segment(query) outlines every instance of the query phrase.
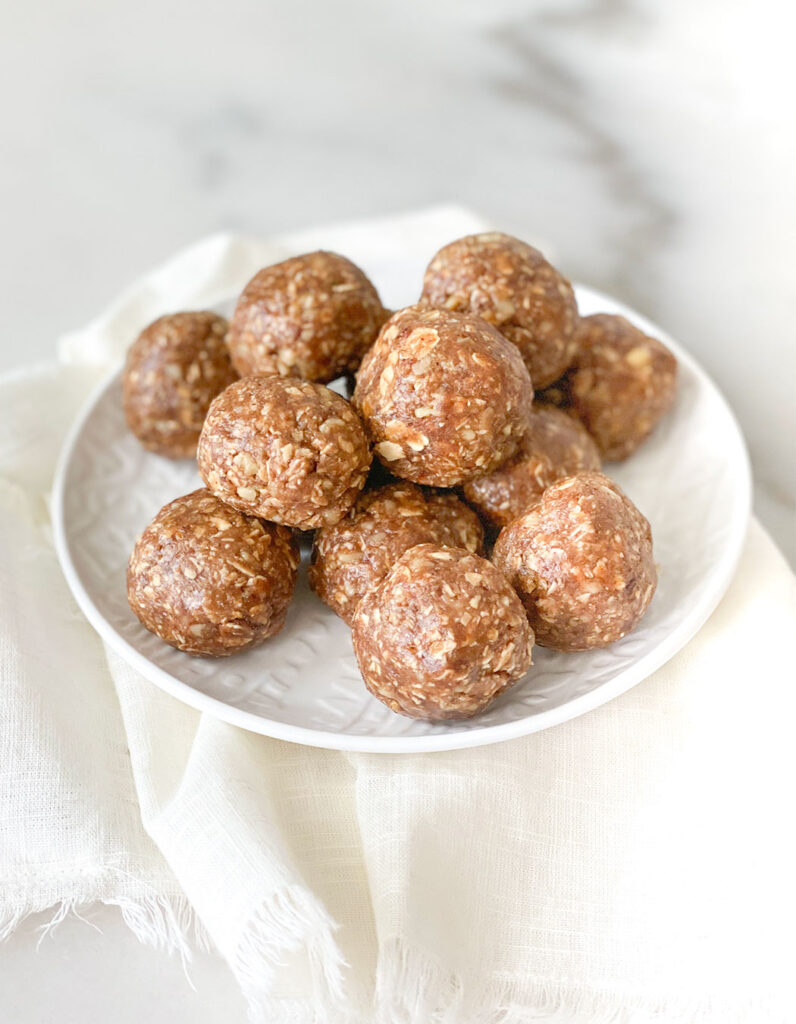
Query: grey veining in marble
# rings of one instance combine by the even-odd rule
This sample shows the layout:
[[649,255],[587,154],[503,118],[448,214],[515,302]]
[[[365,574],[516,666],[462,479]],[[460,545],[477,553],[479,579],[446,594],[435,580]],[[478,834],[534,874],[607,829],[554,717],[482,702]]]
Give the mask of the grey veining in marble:
[[783,6],[778,1],[704,0],[658,3],[653,0],[442,0],[436,3],[298,2],[288,5],[237,0],[218,8],[145,1],[135,6],[79,0],[69,5],[15,5],[0,41],[0,72],[10,104],[0,145],[0,184],[4,195],[1,368],[51,353],[56,334],[87,319],[136,273],[203,234],[224,228],[265,234],[310,223],[452,200],[470,204],[503,227],[542,243],[570,275],[608,290],[657,319],[693,349],[728,394],[749,439],[758,487],[758,509],[783,546],[796,556],[796,428],[791,397],[796,371],[790,332],[794,296],[791,250],[796,224],[792,183],[796,162],[787,98],[795,89],[787,53]]

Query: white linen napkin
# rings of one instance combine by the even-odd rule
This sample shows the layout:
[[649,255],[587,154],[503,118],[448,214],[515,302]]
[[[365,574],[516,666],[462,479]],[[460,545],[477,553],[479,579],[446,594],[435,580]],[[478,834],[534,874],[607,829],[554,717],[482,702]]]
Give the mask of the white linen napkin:
[[312,247],[336,248],[371,269],[389,304],[388,280],[416,288],[425,260],[442,243],[482,225],[468,212],[446,207],[385,220],[318,229],[265,244],[219,236],[195,246],[139,282],[94,323],[64,339],[61,362],[0,378],[0,938],[30,912],[53,908],[53,922],[95,900],[117,906],[140,939],[189,956],[194,942],[212,944],[227,959],[249,1001],[254,1019],[349,1024],[516,1024],[532,1020],[761,1022],[790,1020],[794,914],[793,763],[794,677],[790,647],[796,621],[796,585],[786,563],[757,523],[752,522],[735,582],[710,621],[682,652],[650,679],[603,708],[539,734],[486,748],[431,755],[358,755],[311,749],[254,736],[189,709],[158,690],[106,649],[74,605],[52,551],[47,500],[57,449],[89,386],[145,323],[166,310],[207,307],[266,263]]

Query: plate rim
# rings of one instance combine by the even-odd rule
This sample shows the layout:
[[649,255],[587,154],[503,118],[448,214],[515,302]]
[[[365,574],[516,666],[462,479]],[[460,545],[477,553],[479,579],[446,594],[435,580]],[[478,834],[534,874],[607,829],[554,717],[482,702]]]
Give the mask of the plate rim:
[[685,647],[710,617],[729,587],[741,556],[751,512],[752,478],[748,450],[737,419],[721,391],[697,360],[656,324],[622,302],[593,287],[573,282],[576,293],[585,293],[607,304],[654,336],[661,338],[718,402],[732,430],[739,460],[736,494],[728,534],[730,538],[712,580],[688,618],[679,624],[656,646],[609,681],[557,707],[494,725],[420,736],[375,736],[333,732],[285,723],[229,704],[186,684],[155,664],[122,637],[97,607],[83,583],[72,558],[64,515],[66,482],[75,448],[85,425],[103,395],[121,372],[123,362],[118,360],[91,390],[69,430],[59,453],[52,485],[51,518],[56,552],[62,571],[79,607],[100,638],[150,682],[188,706],[256,734],[313,747],[363,753],[431,753],[489,745],[535,733],[573,719],[607,703],[641,683]]

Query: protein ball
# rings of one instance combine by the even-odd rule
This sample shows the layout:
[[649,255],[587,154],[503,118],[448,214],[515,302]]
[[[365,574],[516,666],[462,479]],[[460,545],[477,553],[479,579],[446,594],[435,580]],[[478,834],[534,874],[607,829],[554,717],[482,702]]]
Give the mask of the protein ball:
[[126,576],[129,605],[145,627],[169,644],[193,655],[226,656],[256,646],[282,629],[294,588],[300,555],[289,529],[244,515],[226,505],[204,488],[166,504],[140,536],[130,559]]
[[491,527],[503,527],[526,512],[552,483],[585,470],[600,470],[600,457],[596,444],[582,425],[572,417],[555,407],[534,405],[530,413],[527,427],[518,451],[508,460],[490,474],[468,482],[463,487],[464,497]]
[[519,348],[529,370],[535,389],[551,383],[567,369],[575,353],[574,333],[578,318],[576,299],[570,283],[533,247],[508,235],[496,232],[468,236],[446,245],[434,256],[424,275],[423,298],[432,305],[475,314],[488,321]]
[[353,509],[336,525],[321,528],[316,532],[309,575],[310,585],[320,598],[350,625],[357,605],[364,594],[380,581],[403,553],[416,545],[430,543],[463,548],[472,552],[482,552],[483,530],[476,514],[454,495],[429,493],[409,482],[399,482],[363,494]]
[[529,667],[534,637],[519,600],[503,576],[485,559],[463,550],[426,544],[414,547],[401,556],[384,579],[361,599],[353,619],[353,643],[360,669],[368,690],[394,711],[412,717],[436,720],[468,718],[484,710],[495,698],[524,676]]
[[128,425],[143,446],[153,452],[171,458],[189,458],[195,455],[199,435],[210,404],[215,397],[237,378],[224,341],[228,326],[226,320],[211,312],[182,312],[161,317],[144,329],[129,349],[123,374],[123,406]]
[[327,383],[345,373],[355,370],[387,317],[375,288],[364,273],[348,259],[334,253],[321,251],[293,258],[259,271],[243,290],[232,318],[227,341],[234,365],[241,375],[277,375]]
[[427,504],[440,531],[439,542],[448,546],[463,548],[473,553],[483,554],[484,530],[478,516],[455,494],[449,491],[432,490],[425,492]]
[[360,366],[353,401],[362,414],[377,457],[395,476],[434,486],[450,487],[490,471],[516,451],[533,396],[529,375],[516,347],[500,335],[494,327],[475,316],[415,305],[392,315]]
[[577,333],[578,356],[568,375],[568,390],[572,407],[596,441],[605,459],[615,461],[628,458],[648,436],[673,403],[677,385],[677,365],[675,357],[661,342],[646,335],[623,317],[609,314],[596,314],[583,319]]
[[607,646],[631,632],[644,614],[655,591],[657,579],[649,523],[622,491],[602,473],[586,472],[551,485],[531,510],[501,530],[491,560],[504,573],[521,598],[539,644],[560,651],[580,651]]
[[365,433],[356,412],[346,400],[320,384],[274,377],[247,377],[233,384],[212,403],[200,439],[197,453],[200,476],[211,491],[238,510],[304,531],[337,522],[354,503],[367,478],[371,458]]

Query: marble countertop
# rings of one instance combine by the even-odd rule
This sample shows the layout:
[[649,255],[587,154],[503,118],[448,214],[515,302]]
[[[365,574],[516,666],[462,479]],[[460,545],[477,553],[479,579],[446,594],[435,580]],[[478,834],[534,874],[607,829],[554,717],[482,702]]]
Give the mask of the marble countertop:
[[[790,334],[796,303],[792,249],[796,225],[796,146],[790,106],[796,83],[790,52],[793,15],[776,0],[538,0],[336,1],[233,0],[221,5],[45,1],[9,9],[0,41],[0,83],[8,102],[0,146],[0,187],[3,197],[0,370],[53,356],[56,336],[88,319],[139,273],[202,235],[224,229],[264,235],[309,224],[451,201],[472,206],[504,229],[541,244],[568,275],[614,294],[660,323],[692,351],[722,387],[745,429],[755,473],[757,513],[792,559],[796,560],[796,349]],[[13,993],[16,1022],[85,1020],[94,1017],[243,1021],[243,1009],[222,964],[204,957],[198,994],[187,988],[179,966],[137,949],[109,912],[99,912],[106,938],[72,922],[35,957],[33,927],[24,927],[0,952],[0,991]],[[51,996],[41,991],[45,977],[54,981]],[[81,978],[80,994],[65,982]]]

